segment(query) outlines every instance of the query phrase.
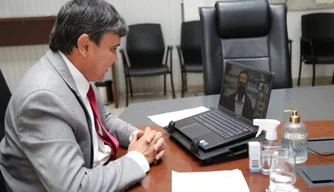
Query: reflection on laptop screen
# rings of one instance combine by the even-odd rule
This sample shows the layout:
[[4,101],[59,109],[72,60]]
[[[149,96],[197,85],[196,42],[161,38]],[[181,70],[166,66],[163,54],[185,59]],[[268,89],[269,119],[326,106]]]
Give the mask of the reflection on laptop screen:
[[235,63],[227,62],[225,64],[225,72],[221,90],[219,105],[233,112],[238,115],[242,116],[252,121],[255,118],[265,118],[269,102],[269,99],[271,91],[271,87],[273,79],[273,73],[269,72],[262,71],[243,65]]

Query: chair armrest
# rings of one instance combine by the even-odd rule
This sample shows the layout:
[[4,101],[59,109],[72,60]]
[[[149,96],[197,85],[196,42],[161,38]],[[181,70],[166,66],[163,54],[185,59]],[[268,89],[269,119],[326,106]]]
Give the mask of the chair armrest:
[[311,54],[314,59],[314,53],[313,40],[308,38],[305,38],[301,37],[300,40],[300,44],[301,50],[300,48],[301,54],[302,55],[304,55],[304,51],[302,50],[304,50],[304,46],[301,45],[304,43],[308,43],[311,49]]
[[182,54],[182,50],[180,46],[181,45],[177,45],[174,47],[176,47],[178,54]]
[[170,67],[170,71],[172,71],[173,65],[172,58],[173,46],[169,45],[167,47],[167,54],[165,58],[165,65],[168,65],[168,60],[169,58]]
[[126,73],[127,73],[128,68],[128,66],[129,68],[128,63],[126,59],[126,54],[124,49],[122,48],[118,51],[120,51],[122,58],[123,63],[123,67]]
[[312,39],[302,37],[299,39],[303,42],[305,42],[312,43]]
[[289,52],[290,64],[291,66],[292,52],[292,44],[293,40],[289,39],[288,40]]
[[176,45],[178,55],[179,59],[179,63],[182,70],[184,66],[183,58],[182,51],[182,50],[180,46],[181,45]]
[[125,50],[122,48],[118,51],[120,51],[122,57],[123,63],[127,63],[126,59],[124,58],[126,58],[125,54]]
[[302,36],[300,41],[301,45],[303,43],[307,43],[311,46],[312,52],[313,50],[313,40],[308,38],[304,38]]

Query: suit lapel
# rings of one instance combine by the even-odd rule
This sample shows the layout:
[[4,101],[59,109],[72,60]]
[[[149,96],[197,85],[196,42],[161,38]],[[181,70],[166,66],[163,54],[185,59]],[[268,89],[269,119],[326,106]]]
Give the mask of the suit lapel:
[[[65,62],[58,52],[53,52],[50,50],[46,53],[46,57],[51,64],[67,85],[76,97],[84,111],[87,120],[89,132],[90,133],[91,143],[93,143],[92,137],[91,126],[92,128],[92,123],[90,119],[89,114],[84,104],[78,91],[73,78]],[[90,167],[94,166],[93,165],[93,144],[91,147],[91,152]]]
[[59,53],[52,52],[50,49],[46,54],[47,59],[48,59],[51,64],[56,70],[62,78],[64,81],[69,87],[73,91],[78,95],[79,95],[78,91],[75,84],[72,76],[65,62],[62,58]]

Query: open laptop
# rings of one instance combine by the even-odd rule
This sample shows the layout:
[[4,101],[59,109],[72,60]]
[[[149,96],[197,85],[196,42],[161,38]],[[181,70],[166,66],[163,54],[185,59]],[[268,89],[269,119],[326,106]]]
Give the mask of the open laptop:
[[214,148],[255,136],[258,129],[258,127],[253,125],[253,119],[258,118],[266,118],[267,108],[268,108],[274,74],[273,72],[264,71],[245,65],[230,61],[226,61],[218,108],[190,117],[175,122],[175,129],[178,130],[188,138],[193,141],[195,140],[199,142],[199,147],[205,150],[210,150]]

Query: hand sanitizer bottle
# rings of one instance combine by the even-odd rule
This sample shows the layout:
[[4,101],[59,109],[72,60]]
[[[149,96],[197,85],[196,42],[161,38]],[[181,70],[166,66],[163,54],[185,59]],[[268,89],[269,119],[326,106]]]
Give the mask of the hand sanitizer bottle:
[[258,133],[257,131],[256,137],[258,137],[263,130],[267,132],[266,133],[265,140],[261,141],[261,170],[262,174],[267,175],[269,175],[270,171],[270,163],[272,151],[275,149],[281,148],[282,147],[280,141],[277,140],[277,128],[279,124],[280,126],[280,121],[273,119],[254,119],[252,124],[259,126]]
[[296,154],[296,164],[303,163],[307,161],[308,155],[307,147],[308,133],[308,129],[306,125],[304,123],[300,122],[300,117],[298,114],[298,110],[290,109],[288,109],[283,112],[291,112],[290,120],[282,126],[282,145],[284,148],[288,148],[293,150]]

